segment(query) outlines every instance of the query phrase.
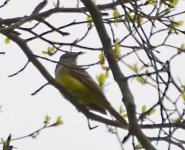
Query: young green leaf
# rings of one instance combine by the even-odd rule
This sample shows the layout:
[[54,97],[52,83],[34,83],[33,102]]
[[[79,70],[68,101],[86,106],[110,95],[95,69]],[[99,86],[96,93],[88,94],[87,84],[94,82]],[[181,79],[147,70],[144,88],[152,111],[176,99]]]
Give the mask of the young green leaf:
[[181,94],[182,99],[185,101],[185,94]]
[[180,49],[184,51],[185,51],[185,44],[183,42],[180,46]]
[[132,71],[136,73],[140,72],[139,71],[139,70],[136,62],[133,66],[129,66]]
[[170,0],[169,2],[169,6],[172,7],[173,7],[178,4],[179,0]]
[[170,119],[171,123],[177,123],[183,118],[179,117],[174,118]]
[[145,82],[145,81],[141,76],[137,76],[136,78],[136,82],[137,81],[140,83],[144,84]]
[[128,22],[132,22],[132,21],[134,17],[130,14],[132,13],[127,12],[125,16],[125,17]]
[[43,51],[40,53],[47,55],[49,54],[48,51]]
[[97,76],[97,80],[98,82],[100,87],[103,87],[105,83],[105,81],[106,79],[104,74],[102,73],[101,73]]
[[152,0],[147,0],[148,4],[155,6],[157,5],[156,1]]
[[103,64],[105,60],[103,53],[102,52],[99,56],[99,60],[101,64]]
[[114,7],[113,15],[115,18],[114,22],[116,23],[120,21],[121,17],[120,19],[120,15],[117,9],[115,8]]
[[62,120],[60,115],[57,119],[55,126],[58,126],[64,124],[63,120]]
[[6,37],[8,38],[5,38],[5,44],[9,44],[11,42],[10,38]]
[[179,27],[183,26],[184,22],[182,21],[178,21],[174,23],[174,27]]
[[122,114],[124,113],[124,110],[122,105],[120,105],[119,109],[119,113]]
[[119,39],[116,39],[115,43],[114,44],[113,52],[117,59],[118,58],[120,57],[120,48]]
[[117,9],[115,8],[114,7],[113,16],[115,17],[119,17],[120,15]]
[[92,28],[90,27],[93,27],[92,18],[92,17],[88,15],[87,17],[88,25],[87,23],[88,27]]
[[183,91],[184,93],[185,91],[185,85],[182,85],[181,87]]
[[48,54],[52,54],[55,50],[56,52],[56,49],[53,45],[52,47],[48,47]]
[[51,119],[51,117],[47,115],[46,114],[44,123],[47,124],[48,124]]
[[105,78],[108,79],[109,75],[109,71],[107,69],[105,73]]
[[143,105],[142,108],[142,113],[146,112],[147,109],[146,105]]
[[135,148],[138,149],[142,149],[143,147],[140,143],[136,145]]
[[124,118],[128,118],[128,114],[122,114],[121,116]]
[[149,115],[153,115],[156,111],[157,110],[153,108],[149,111]]

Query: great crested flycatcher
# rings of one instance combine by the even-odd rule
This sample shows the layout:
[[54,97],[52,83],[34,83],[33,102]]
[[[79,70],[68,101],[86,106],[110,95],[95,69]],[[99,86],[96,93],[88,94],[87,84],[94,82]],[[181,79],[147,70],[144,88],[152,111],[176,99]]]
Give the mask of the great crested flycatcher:
[[[75,53],[77,52],[66,52],[65,54],[61,56],[59,62],[56,67],[55,73],[55,77],[57,81],[58,82],[63,86],[69,90],[76,98],[79,103],[91,110],[99,112],[103,114],[106,114],[106,110],[107,111],[121,124],[123,128],[128,128],[128,124],[124,118],[115,110],[107,100],[104,94],[101,89],[91,77],[84,69],[77,65],[77,58],[81,53],[82,52]],[[66,98],[65,93],[60,93]]]

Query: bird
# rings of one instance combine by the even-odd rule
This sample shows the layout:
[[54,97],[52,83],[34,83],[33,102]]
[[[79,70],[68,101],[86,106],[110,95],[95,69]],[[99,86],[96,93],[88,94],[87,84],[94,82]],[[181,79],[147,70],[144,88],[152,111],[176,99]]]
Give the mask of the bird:
[[[98,112],[105,115],[107,114],[107,111],[121,124],[123,128],[128,128],[128,124],[126,120],[113,108],[107,99],[101,88],[99,86],[93,79],[86,70],[78,65],[77,64],[77,60],[78,56],[82,54],[82,52],[67,52],[61,56],[59,61],[56,66],[55,73],[55,77],[56,81],[64,87],[71,92],[76,99],[78,103],[92,111]],[[63,91],[62,95],[67,99],[69,99]]]

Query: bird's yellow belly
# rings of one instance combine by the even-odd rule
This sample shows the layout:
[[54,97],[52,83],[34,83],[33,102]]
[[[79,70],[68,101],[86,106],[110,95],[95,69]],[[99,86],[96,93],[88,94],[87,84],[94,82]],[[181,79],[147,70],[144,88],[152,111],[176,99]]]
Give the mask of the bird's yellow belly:
[[[70,90],[81,104],[96,103],[97,99],[99,102],[98,102],[99,103],[100,103],[101,99],[100,102],[99,100],[99,96],[98,96],[90,89],[78,80],[75,78],[71,76],[67,75],[61,75],[60,78],[57,79],[58,82],[69,90]],[[98,105],[100,104],[97,104]]]

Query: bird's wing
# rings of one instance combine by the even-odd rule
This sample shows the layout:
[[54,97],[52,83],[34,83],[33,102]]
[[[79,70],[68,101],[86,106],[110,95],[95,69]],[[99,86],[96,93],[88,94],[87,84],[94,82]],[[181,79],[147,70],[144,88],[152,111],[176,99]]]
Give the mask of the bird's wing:
[[102,99],[103,101],[104,99],[105,103],[109,104],[109,103],[106,98],[101,89],[98,85],[87,72],[83,69],[79,67],[78,67],[74,69],[70,69],[71,73],[71,75],[73,75],[75,77],[80,81],[89,87],[90,89],[99,94],[99,95]]

